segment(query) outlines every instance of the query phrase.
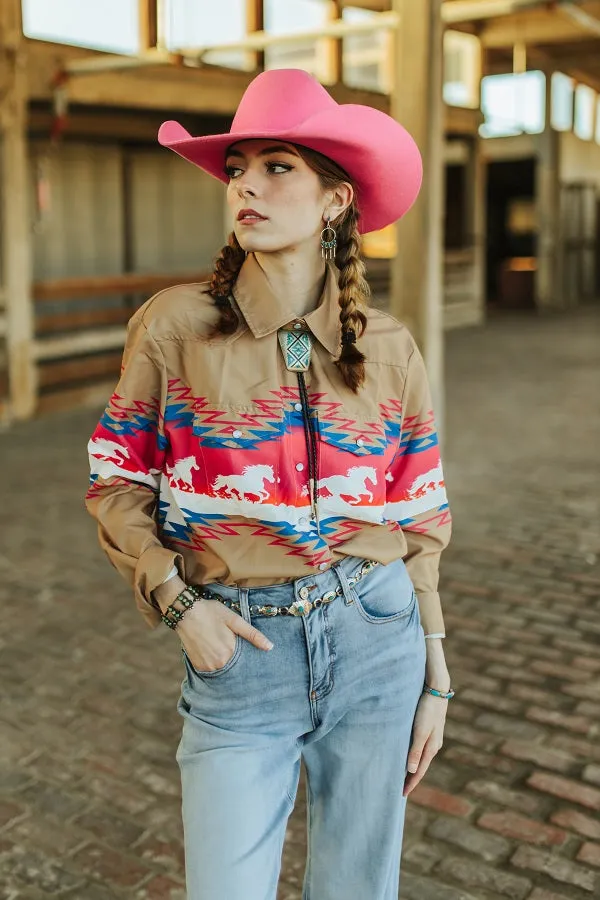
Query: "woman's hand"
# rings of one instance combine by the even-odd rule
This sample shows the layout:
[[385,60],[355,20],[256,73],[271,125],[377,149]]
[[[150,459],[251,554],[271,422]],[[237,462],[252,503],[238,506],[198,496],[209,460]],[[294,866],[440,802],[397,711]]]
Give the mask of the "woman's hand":
[[[403,792],[403,796],[408,796],[424,776],[431,762],[442,746],[445,721],[449,701],[424,692],[419,701],[414,719],[412,740],[407,763],[408,771]],[[441,638],[432,638],[425,641],[427,654],[426,665],[426,684],[444,692],[450,689],[450,677],[445,659]]]
[[[223,667],[233,655],[235,648],[235,633],[239,635],[264,651],[272,649],[272,644],[261,631],[248,623],[243,617],[216,600],[202,600],[196,601],[186,612],[176,627],[176,632],[193,667],[201,671],[209,671]],[[186,586],[185,582],[178,576],[174,576],[153,591],[153,596],[163,612]]]
[[408,757],[408,774],[405,781],[403,796],[408,796],[421,780],[425,774],[432,760],[443,745],[443,734],[448,704],[449,700],[444,700],[427,693],[423,693],[418,704],[413,727],[413,738]]
[[185,651],[193,667],[201,671],[211,671],[225,666],[233,655],[235,648],[236,633],[260,649],[265,651],[271,649],[272,644],[262,632],[246,622],[242,616],[224,606],[218,600],[201,600],[193,605],[185,614],[179,623],[176,630]]

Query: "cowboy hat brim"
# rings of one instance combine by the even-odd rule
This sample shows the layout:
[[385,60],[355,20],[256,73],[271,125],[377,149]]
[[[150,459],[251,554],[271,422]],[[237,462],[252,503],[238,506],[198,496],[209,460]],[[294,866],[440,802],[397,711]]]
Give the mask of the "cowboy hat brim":
[[361,234],[378,230],[400,219],[412,206],[418,195],[422,180],[422,162],[420,153],[412,136],[393,118],[371,107],[352,104],[332,104],[329,108],[319,111],[291,128],[244,130],[209,136],[193,137],[176,121],[167,121],[160,126],[158,142],[226,184],[229,179],[224,169],[227,149],[237,142],[253,139],[277,139],[304,146],[319,152],[341,166],[354,183],[360,215],[358,226]]

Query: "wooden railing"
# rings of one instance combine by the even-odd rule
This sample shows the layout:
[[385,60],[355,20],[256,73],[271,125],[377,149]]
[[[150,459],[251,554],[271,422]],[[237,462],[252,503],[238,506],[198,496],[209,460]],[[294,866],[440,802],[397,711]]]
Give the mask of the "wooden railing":
[[[163,274],[147,274],[131,273],[118,275],[52,279],[35,282],[33,288],[35,314],[35,335],[33,353],[38,366],[38,386],[42,394],[59,390],[73,390],[118,377],[127,322],[137,307],[155,293],[172,285],[207,281],[211,274],[206,271]],[[95,308],[54,311],[44,308],[46,304],[95,298],[121,297],[121,304]]]

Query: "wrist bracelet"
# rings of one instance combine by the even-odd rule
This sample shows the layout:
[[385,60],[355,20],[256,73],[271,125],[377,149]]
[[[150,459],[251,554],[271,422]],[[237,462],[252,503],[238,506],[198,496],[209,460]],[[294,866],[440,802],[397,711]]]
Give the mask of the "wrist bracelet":
[[447,692],[442,692],[430,687],[429,685],[425,684],[423,688],[423,691],[437,697],[448,700],[455,696],[455,692],[452,688]]
[[[170,628],[174,630],[177,626],[187,610],[196,602],[201,599],[204,599],[199,590],[194,586],[186,586],[177,596],[174,600],[173,603],[169,605],[161,616],[162,621]],[[178,609],[173,605],[178,601],[183,605],[184,609]]]

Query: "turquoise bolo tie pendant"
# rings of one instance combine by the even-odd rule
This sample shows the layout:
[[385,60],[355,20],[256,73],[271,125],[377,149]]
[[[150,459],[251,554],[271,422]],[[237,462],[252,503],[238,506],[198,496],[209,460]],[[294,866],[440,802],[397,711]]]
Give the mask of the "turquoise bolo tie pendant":
[[304,372],[308,371],[311,359],[312,341],[312,335],[306,330],[295,329],[290,331],[282,328],[278,330],[278,339],[286,367],[289,371],[296,372]]

